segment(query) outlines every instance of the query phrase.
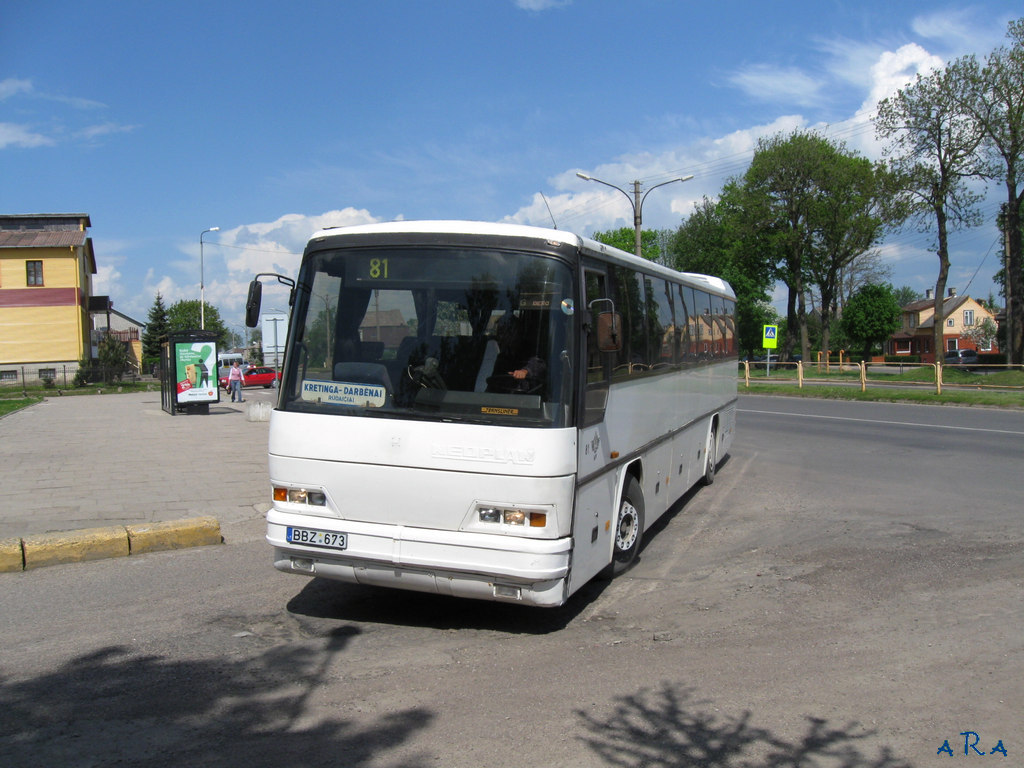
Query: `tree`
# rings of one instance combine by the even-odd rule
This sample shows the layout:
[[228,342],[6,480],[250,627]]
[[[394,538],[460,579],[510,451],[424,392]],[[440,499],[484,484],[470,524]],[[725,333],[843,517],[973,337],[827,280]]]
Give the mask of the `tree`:
[[158,290],[154,302],[149,311],[147,322],[142,341],[143,346],[144,368],[159,359],[161,352],[161,345],[167,340],[168,328],[168,314],[161,294]]
[[996,340],[998,332],[996,325],[991,318],[986,317],[972,327],[968,328],[963,331],[963,335],[973,343],[977,349],[982,350],[991,349],[992,343]]
[[939,265],[935,289],[933,347],[936,356],[942,355],[944,325],[943,306],[950,263],[948,237],[950,231],[981,223],[975,205],[981,197],[969,189],[966,182],[969,178],[983,177],[991,173],[977,152],[983,136],[977,121],[966,114],[964,108],[966,80],[952,67],[923,76],[919,74],[913,84],[880,102],[875,122],[877,136],[891,143],[884,149],[893,169],[903,180],[901,185],[910,214],[926,231],[934,226],[937,238],[936,249]]
[[901,308],[890,285],[866,285],[855,294],[846,305],[841,322],[843,329],[852,344],[860,342],[864,359],[870,358],[874,344],[889,338],[900,326]]
[[919,294],[912,288],[908,286],[902,286],[893,290],[893,294],[898,304],[901,308],[906,306],[919,300]]
[[876,250],[871,250],[857,257],[841,271],[839,295],[839,311],[840,315],[847,301],[861,288],[866,285],[884,283],[890,281],[894,270],[884,259],[881,253]]
[[1008,304],[1013,337],[1008,345],[1008,361],[1016,363],[1024,362],[1024,272],[1022,268],[1022,234],[1021,207],[1024,202],[1024,18],[1009,23],[1007,36],[1011,42],[1010,47],[1001,47],[990,54],[984,66],[980,66],[972,55],[958,61],[956,71],[964,80],[962,107],[978,125],[983,134],[983,147],[994,164],[993,175],[1004,182],[1006,196],[1001,218],[1005,239],[1005,260],[1010,274],[1004,273],[1004,295],[1013,298]]
[[738,213],[735,219],[745,236],[774,267],[775,276],[788,286],[786,334],[780,355],[786,360],[798,345],[803,356],[808,357],[811,338],[807,306],[816,294],[819,298],[814,325],[821,328],[817,338],[823,351],[828,351],[832,323],[858,260],[869,260],[873,249],[887,229],[901,222],[905,215],[893,190],[898,180],[884,167],[848,151],[842,143],[835,144],[819,135],[797,131],[787,136],[778,135],[760,141],[751,165],[741,179],[728,183],[721,199],[729,200]]
[[780,354],[787,359],[798,344],[805,358],[808,352],[805,293],[812,226],[810,222],[817,188],[815,180],[823,161],[822,153],[827,151],[827,143],[816,136],[795,132],[788,137],[778,136],[760,140],[750,166],[736,187],[739,207],[743,210],[749,236],[759,236],[775,265],[776,273],[788,287],[787,306],[787,331]]
[[[200,329],[201,320],[200,305],[198,300],[180,300],[170,307],[167,313],[168,319],[168,332]],[[218,310],[206,302],[203,312],[205,316],[205,330],[217,333],[216,344],[220,347],[225,347],[228,337],[228,332],[222,321]]]
[[732,198],[724,196],[718,203],[713,203],[706,198],[696,206],[693,213],[683,222],[670,243],[671,266],[678,270],[714,275],[728,281],[737,296],[736,314],[738,347],[749,354],[761,346],[763,324],[773,324],[775,314],[768,304],[770,288],[774,279],[771,265],[762,257],[764,252],[756,243],[756,236],[745,237],[745,230],[739,226],[742,213],[733,206]]
[[812,240],[808,261],[808,272],[820,295],[821,352],[826,355],[831,345],[831,322],[839,311],[839,302],[845,270],[879,243],[885,231],[902,220],[901,206],[894,204],[895,178],[882,166],[846,152],[841,144],[832,148],[836,151],[824,156],[825,161],[818,173],[819,190],[810,221]]
[[[624,227],[619,229],[606,232],[597,232],[593,233],[593,239],[603,243],[620,249],[629,253],[635,253],[635,228]],[[661,237],[659,232],[655,230],[641,230],[641,249],[643,258],[660,263],[662,254],[660,245]]]
[[127,345],[109,333],[104,335],[99,343],[97,351],[99,364],[102,370],[102,374],[105,382],[110,383],[121,378],[129,363]]

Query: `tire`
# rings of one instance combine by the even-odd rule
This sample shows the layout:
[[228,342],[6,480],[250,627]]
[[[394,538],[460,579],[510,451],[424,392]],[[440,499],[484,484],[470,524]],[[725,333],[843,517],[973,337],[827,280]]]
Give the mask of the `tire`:
[[706,458],[706,465],[703,480],[704,486],[711,486],[714,482],[718,459],[717,429],[713,427],[710,434]]
[[639,483],[634,477],[630,477],[626,485],[618,510],[613,531],[614,541],[612,561],[605,570],[605,574],[608,578],[616,576],[629,569],[634,563],[641,545],[644,523],[644,502]]

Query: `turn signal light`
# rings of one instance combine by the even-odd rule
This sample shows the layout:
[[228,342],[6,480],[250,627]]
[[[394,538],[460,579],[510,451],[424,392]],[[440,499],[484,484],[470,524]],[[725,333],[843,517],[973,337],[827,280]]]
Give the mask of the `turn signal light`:
[[304,489],[292,489],[280,487],[273,487],[273,494],[274,501],[298,504],[304,504],[312,506],[326,506],[326,497],[324,493],[320,491],[308,491]]

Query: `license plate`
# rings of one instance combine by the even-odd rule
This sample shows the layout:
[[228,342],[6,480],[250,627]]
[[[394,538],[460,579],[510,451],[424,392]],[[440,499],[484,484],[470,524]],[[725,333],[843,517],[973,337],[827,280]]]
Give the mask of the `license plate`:
[[318,530],[293,527],[287,527],[286,538],[289,543],[299,544],[343,550],[347,547],[347,535],[344,533],[330,532]]

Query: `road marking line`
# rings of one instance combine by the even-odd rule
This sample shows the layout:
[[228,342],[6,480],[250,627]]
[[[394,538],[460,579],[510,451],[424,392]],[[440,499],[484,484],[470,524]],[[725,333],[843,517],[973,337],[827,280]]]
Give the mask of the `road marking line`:
[[738,409],[738,413],[750,413],[754,414],[788,416],[803,418],[813,418],[829,420],[847,421],[874,424],[882,424],[915,427],[1003,434],[1024,436],[1024,432],[1020,431],[946,425],[940,425],[910,422],[902,422],[877,419],[865,419],[849,417],[767,411],[750,409]]

